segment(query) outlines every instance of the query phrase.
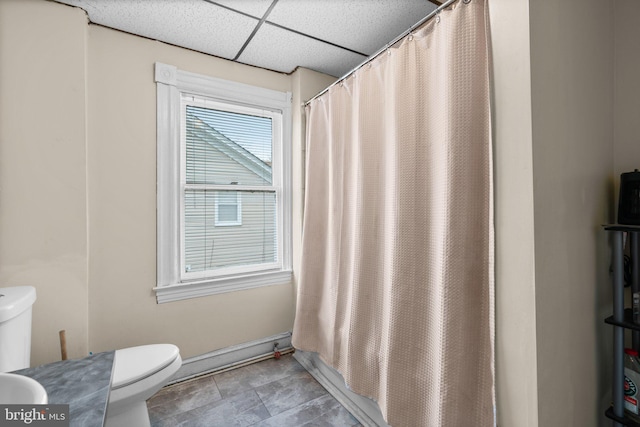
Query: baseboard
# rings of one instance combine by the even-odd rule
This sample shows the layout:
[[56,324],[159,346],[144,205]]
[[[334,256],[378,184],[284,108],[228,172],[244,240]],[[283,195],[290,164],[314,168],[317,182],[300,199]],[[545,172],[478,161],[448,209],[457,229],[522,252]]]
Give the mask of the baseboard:
[[278,342],[278,349],[282,352],[286,352],[291,350],[291,332],[287,332],[253,341],[236,345],[197,356],[189,358],[183,360],[182,366],[166,385],[168,385],[187,380],[199,376],[233,368],[269,357],[273,356],[274,344]]
[[[278,349],[282,352],[289,352],[293,350],[291,343],[291,332],[287,332],[276,335],[210,352],[183,360],[182,366],[166,385],[169,385],[188,380],[203,375],[223,371],[268,358],[273,356],[274,343],[278,343]],[[320,359],[316,353],[304,352],[296,350],[294,357],[309,373],[365,427],[390,427],[385,421],[376,402],[353,392],[348,389],[340,373],[327,365]]]
[[299,363],[338,401],[364,426],[369,427],[389,427],[383,417],[378,405],[375,401],[357,394],[348,389],[341,374],[323,362],[316,353],[304,352],[297,349],[294,356]]

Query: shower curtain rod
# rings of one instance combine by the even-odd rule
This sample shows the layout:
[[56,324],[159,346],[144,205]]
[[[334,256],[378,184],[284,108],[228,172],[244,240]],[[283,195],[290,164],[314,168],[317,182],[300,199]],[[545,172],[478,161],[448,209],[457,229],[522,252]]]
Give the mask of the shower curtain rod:
[[[383,47],[370,56],[361,63],[348,72],[330,85],[307,101],[303,103],[303,107],[307,105],[325,93],[334,86],[345,80],[351,75],[368,63],[377,57],[382,53],[411,33],[417,28],[439,13],[442,10],[458,0],[447,0],[433,11]],[[468,3],[472,0],[460,0]]]

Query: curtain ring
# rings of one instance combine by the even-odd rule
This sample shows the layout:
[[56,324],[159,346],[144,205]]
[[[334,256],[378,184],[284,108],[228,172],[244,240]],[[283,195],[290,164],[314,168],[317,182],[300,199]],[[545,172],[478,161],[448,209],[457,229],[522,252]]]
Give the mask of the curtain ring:
[[435,21],[436,23],[440,23],[441,20],[440,15],[440,10],[437,10],[436,13]]
[[470,0],[463,0],[464,5],[465,4],[468,4],[472,1]]
[[410,32],[408,36],[408,40],[410,41],[414,41],[413,40],[414,37],[412,32]]

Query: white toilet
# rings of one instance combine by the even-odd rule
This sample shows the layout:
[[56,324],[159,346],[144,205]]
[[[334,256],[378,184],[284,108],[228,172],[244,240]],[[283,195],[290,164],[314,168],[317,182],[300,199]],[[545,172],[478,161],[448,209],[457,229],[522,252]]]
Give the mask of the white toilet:
[[174,375],[181,366],[182,362],[177,346],[170,344],[153,344],[116,350],[112,378],[112,383],[104,427],[150,427],[150,422],[146,402],[155,393]]
[[28,368],[30,364],[32,311],[32,306],[36,299],[36,290],[33,286],[0,287],[0,372],[8,372],[21,369]]
[[[116,350],[112,374],[111,389],[107,406],[105,427],[150,427],[150,422],[145,401],[158,391],[181,367],[182,361],[178,348],[171,344],[153,344]],[[0,372],[7,372],[30,367],[32,306],[36,299],[35,287],[30,286],[0,288]]]

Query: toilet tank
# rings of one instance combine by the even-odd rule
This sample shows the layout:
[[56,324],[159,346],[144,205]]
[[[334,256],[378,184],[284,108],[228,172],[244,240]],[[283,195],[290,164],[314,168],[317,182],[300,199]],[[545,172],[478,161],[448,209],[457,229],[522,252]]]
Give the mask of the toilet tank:
[[36,299],[36,289],[31,286],[19,286],[17,287],[0,287],[0,372],[8,372],[29,367],[30,363],[32,306]]

